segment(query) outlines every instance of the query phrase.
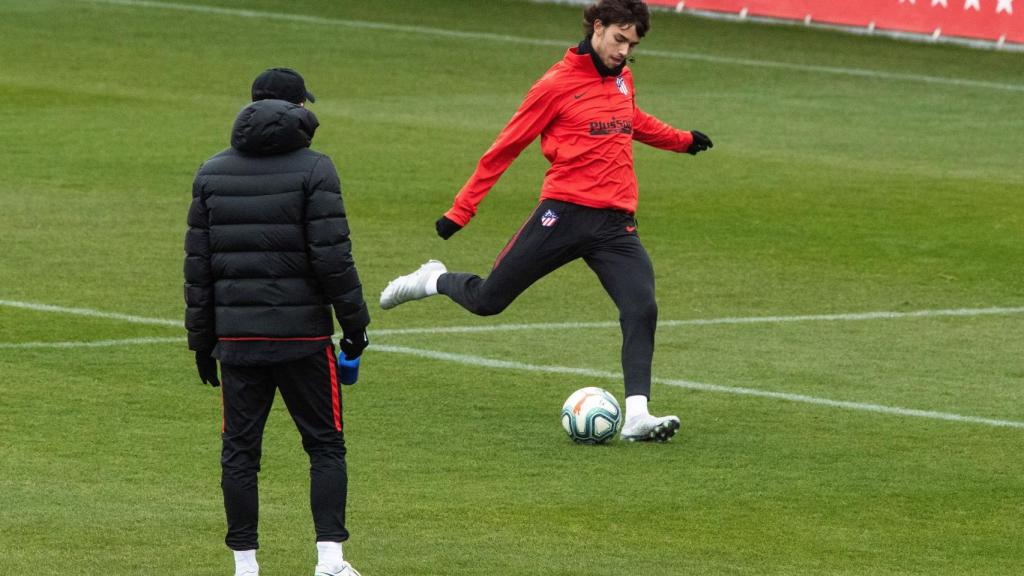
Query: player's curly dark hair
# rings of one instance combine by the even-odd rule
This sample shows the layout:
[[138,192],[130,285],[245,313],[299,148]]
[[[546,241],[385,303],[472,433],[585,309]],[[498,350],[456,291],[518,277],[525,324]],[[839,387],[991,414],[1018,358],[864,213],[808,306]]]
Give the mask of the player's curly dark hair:
[[635,25],[638,37],[644,37],[650,27],[650,15],[648,7],[643,0],[600,0],[584,9],[584,26],[588,36],[594,34],[594,21],[599,20],[606,26],[614,24],[631,24]]

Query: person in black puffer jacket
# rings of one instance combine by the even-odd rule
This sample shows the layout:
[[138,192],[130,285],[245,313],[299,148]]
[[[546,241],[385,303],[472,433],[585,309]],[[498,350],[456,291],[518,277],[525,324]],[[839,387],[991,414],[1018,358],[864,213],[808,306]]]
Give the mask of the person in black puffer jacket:
[[256,562],[258,502],[256,479],[260,461],[262,432],[275,392],[279,390],[300,431],[311,465],[311,499],[320,559],[316,571],[333,574],[356,574],[342,558],[341,543],[349,537],[344,524],[347,482],[340,395],[335,368],[332,309],[342,329],[341,350],[348,359],[358,358],[368,343],[366,328],[370,321],[352,254],[348,225],[337,173],[330,157],[308,149],[319,121],[303,104],[314,99],[295,70],[277,68],[264,71],[253,84],[253,102],[239,113],[232,129],[231,146],[202,164],[194,180],[185,245],[185,292],[188,339],[202,381],[218,387],[217,359],[223,376],[222,486],[228,523],[227,546],[236,552],[236,574],[259,573]]

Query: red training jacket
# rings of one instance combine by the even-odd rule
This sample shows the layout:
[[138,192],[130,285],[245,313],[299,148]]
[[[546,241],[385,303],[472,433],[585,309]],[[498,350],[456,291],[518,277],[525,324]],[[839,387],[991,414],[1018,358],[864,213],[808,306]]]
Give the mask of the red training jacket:
[[618,77],[601,77],[588,54],[580,54],[574,46],[533,85],[520,107],[479,162],[475,171],[457,195],[452,207],[444,216],[464,227],[475,214],[478,205],[524,148],[540,134],[542,152],[552,165],[545,176],[541,192],[541,199],[554,199],[590,207],[615,209],[634,214],[637,208],[638,190],[632,155],[632,140],[636,140],[658,148],[679,152],[685,152],[693,141],[691,132],[678,130],[645,113],[636,106],[631,72],[627,66]]

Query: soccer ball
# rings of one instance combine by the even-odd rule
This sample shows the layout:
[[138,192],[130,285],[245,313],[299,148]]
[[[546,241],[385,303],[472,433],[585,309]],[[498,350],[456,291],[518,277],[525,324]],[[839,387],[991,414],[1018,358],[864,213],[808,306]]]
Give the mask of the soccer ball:
[[619,405],[614,396],[605,390],[597,387],[587,387],[575,391],[564,403],[561,414],[561,424],[573,442],[589,444],[600,444],[614,437],[622,421],[622,413]]

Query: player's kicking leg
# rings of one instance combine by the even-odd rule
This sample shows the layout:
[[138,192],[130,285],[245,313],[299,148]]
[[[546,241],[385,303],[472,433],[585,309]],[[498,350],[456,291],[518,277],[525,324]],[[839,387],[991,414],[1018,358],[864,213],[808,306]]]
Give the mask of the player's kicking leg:
[[383,309],[390,309],[403,303],[440,293],[447,296],[470,312],[482,316],[499,314],[525,290],[542,277],[579,256],[579,247],[585,239],[586,228],[582,226],[573,227],[558,224],[560,219],[572,219],[575,215],[588,209],[558,201],[543,200],[497,257],[493,268],[486,279],[473,274],[448,272],[443,264],[435,260],[429,261],[414,272],[392,280],[381,294],[380,304]]
[[440,276],[447,272],[445,265],[438,260],[430,260],[411,273],[400,276],[389,282],[380,297],[380,306],[384,309],[390,309],[406,302],[421,299],[437,294],[437,281]]

